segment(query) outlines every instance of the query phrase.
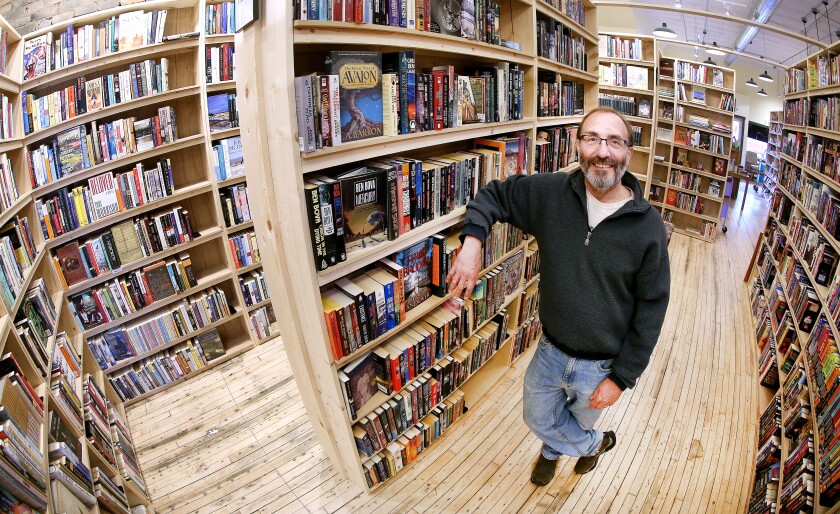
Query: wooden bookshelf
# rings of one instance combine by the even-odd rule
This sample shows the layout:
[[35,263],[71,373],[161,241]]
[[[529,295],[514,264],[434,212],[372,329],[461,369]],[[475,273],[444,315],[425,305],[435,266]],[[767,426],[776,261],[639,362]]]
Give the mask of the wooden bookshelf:
[[[259,164],[247,167],[247,182],[263,194],[251,199],[254,226],[290,364],[317,437],[336,470],[366,491],[363,462],[353,438],[353,425],[337,374],[347,363],[365,355],[450,299],[433,296],[409,311],[399,325],[338,360],[333,356],[321,302],[322,288],[414,243],[462,222],[464,209],[455,210],[383,244],[348,255],[346,261],[319,273],[315,269],[302,184],[313,171],[332,176],[341,168],[384,156],[404,155],[422,159],[470,148],[472,139],[522,132],[531,137],[532,157],[537,129],[580,124],[581,115],[538,117],[538,71],[551,70],[563,80],[582,83],[585,110],[597,105],[597,24],[595,4],[584,1],[585,23],[576,23],[546,1],[516,1],[501,5],[500,35],[523,45],[519,50],[427,32],[364,24],[295,20],[292,4],[267,2],[259,20],[235,36],[237,50],[256,57],[238,62],[237,90],[247,92],[240,106],[241,126],[246,162]],[[418,70],[437,64],[453,64],[457,71],[476,62],[489,64],[503,61],[519,65],[525,76],[523,119],[498,123],[479,123],[440,130],[373,138],[302,153],[298,148],[294,77],[314,72],[323,74],[323,57],[329,50],[415,50]],[[511,349],[520,320],[514,319],[526,281],[521,280],[513,294],[504,299],[512,318],[495,354],[462,385],[467,408],[487,391],[511,364]],[[539,55],[536,21],[557,20],[583,41],[586,67],[574,67]],[[357,412],[363,415],[388,395],[383,395]],[[524,240],[513,247],[513,252],[525,251],[531,242]],[[574,163],[559,171],[571,172],[579,167]],[[527,287],[538,288],[539,280],[532,280]]]
[[[653,37],[630,34],[600,32],[599,37],[599,105],[611,106],[623,113],[632,126],[641,127],[641,139],[639,144],[635,145],[627,170],[633,173],[640,182],[645,199],[649,196],[653,154],[652,148],[655,144],[655,129],[653,124],[657,110],[657,102],[656,57],[658,53],[658,41]],[[633,109],[614,104],[608,99],[601,94],[633,98]],[[640,116],[642,103],[646,103],[648,116]],[[625,85],[625,80],[633,80],[634,83]],[[646,84],[637,83],[643,78]]]
[[[813,512],[820,514],[839,512],[840,508],[837,498],[826,498],[824,494],[837,480],[832,481],[833,470],[824,459],[837,449],[823,447],[827,442],[819,434],[833,429],[831,418],[823,419],[823,415],[837,397],[821,399],[823,375],[832,371],[825,363],[825,357],[838,353],[836,341],[840,332],[832,308],[840,276],[835,266],[819,267],[821,261],[811,265],[815,258],[803,242],[811,236],[816,246],[824,245],[829,256],[837,254],[840,249],[836,231],[831,230],[832,220],[816,209],[816,203],[807,192],[816,186],[828,192],[833,198],[840,194],[840,181],[816,167],[824,151],[815,152],[818,144],[833,145],[840,139],[840,127],[827,128],[818,126],[802,125],[795,113],[796,104],[804,97],[817,106],[820,100],[834,99],[839,85],[821,81],[814,72],[819,62],[829,56],[835,55],[840,44],[809,56],[786,70],[785,101],[784,110],[770,114],[770,139],[767,154],[766,185],[774,194],[760,255],[769,253],[771,244],[786,257],[784,263],[770,259],[783,285],[787,286],[782,267],[801,266],[803,283],[809,288],[818,305],[816,321],[808,332],[797,327],[796,341],[801,351],[796,362],[804,367],[810,412],[806,424],[813,433]],[[828,338],[821,358],[816,353],[820,348],[815,341],[820,321]],[[780,484],[778,502],[779,509],[785,509],[791,500],[784,494]],[[782,447],[783,458],[794,449]],[[755,265],[751,271],[753,277],[760,273]],[[785,298],[791,306],[798,298]],[[794,181],[801,181],[797,188],[793,187]]]
[[[719,227],[732,143],[731,130],[734,118],[734,103],[731,111],[718,108],[724,95],[734,95],[735,72],[731,69],[678,59],[667,58],[657,52],[657,108],[655,112],[655,147],[651,155],[665,158],[652,164],[649,197],[666,220],[674,224],[676,232],[709,242],[714,242]],[[678,133],[691,133],[693,130],[710,139],[720,138],[723,151],[709,151],[687,141],[678,143]],[[730,132],[712,129],[715,123],[730,127]],[[703,96],[703,101],[689,101],[694,91]],[[662,68],[673,69],[673,76],[662,76]],[[715,163],[723,167],[722,173],[715,171]],[[698,120],[692,123],[692,115]],[[684,98],[682,92],[689,96]]]

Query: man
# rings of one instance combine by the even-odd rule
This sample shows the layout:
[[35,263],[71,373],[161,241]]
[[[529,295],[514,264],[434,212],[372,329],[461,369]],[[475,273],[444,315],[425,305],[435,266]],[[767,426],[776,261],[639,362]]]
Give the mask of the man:
[[537,238],[541,255],[540,315],[544,334],[526,373],[524,384],[524,418],[527,425],[545,443],[531,476],[532,483],[545,486],[554,476],[557,459],[562,455],[579,457],[574,470],[581,474],[595,469],[599,456],[616,445],[616,434],[592,429],[602,410],[614,404],[625,388],[633,387],[648,363],[660,333],[669,298],[670,276],[665,228],[661,218],[645,199],[638,179],[625,172],[632,153],[630,125],[616,110],[600,107],[583,117],[576,142],[581,169],[571,174],[514,175],[503,182],[496,180],[481,189],[468,208],[462,235],[463,245],[448,277],[451,292],[469,296],[481,270],[481,244],[495,221],[508,222]]

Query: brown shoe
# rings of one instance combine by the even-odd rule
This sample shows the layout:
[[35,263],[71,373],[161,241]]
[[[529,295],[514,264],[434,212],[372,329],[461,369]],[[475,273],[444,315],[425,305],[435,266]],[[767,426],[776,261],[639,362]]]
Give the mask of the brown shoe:
[[599,457],[614,447],[616,443],[616,438],[614,432],[608,431],[604,433],[602,442],[597,452],[590,456],[580,457],[575,466],[575,472],[578,474],[584,474],[593,470],[597,465]]
[[546,458],[540,453],[538,460],[531,474],[531,482],[537,485],[542,486],[547,484],[554,478],[557,462],[557,460],[551,460]]

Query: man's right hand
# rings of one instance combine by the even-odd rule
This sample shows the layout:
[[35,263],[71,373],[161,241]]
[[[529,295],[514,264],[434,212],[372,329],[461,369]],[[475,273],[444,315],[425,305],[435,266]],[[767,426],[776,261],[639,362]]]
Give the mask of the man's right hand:
[[448,288],[450,293],[454,296],[459,296],[463,298],[469,298],[478,278],[482,263],[482,241],[476,237],[467,235],[464,240],[462,246],[455,259],[452,268],[447,277]]

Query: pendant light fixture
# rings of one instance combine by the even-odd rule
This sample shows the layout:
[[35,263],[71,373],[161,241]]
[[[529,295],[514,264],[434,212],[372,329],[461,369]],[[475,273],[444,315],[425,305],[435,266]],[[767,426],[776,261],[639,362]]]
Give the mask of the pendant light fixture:
[[746,83],[747,86],[754,87],[758,87],[758,84],[752,79],[754,78],[750,78]]
[[715,66],[717,66],[716,62],[715,62],[710,58],[712,57],[708,57],[703,63],[704,64]]
[[721,56],[726,55],[724,51],[721,50],[716,42],[713,42],[713,48],[706,48],[706,53],[717,56]]
[[767,82],[773,82],[773,77],[768,74],[766,70],[762,73],[762,74],[758,76],[759,79]]
[[769,95],[764,91],[763,87],[761,90],[756,93],[760,96],[766,97]]
[[670,38],[672,39],[677,37],[676,32],[669,28],[666,23],[663,22],[661,27],[659,27],[653,30],[653,35],[659,37],[666,38]]

